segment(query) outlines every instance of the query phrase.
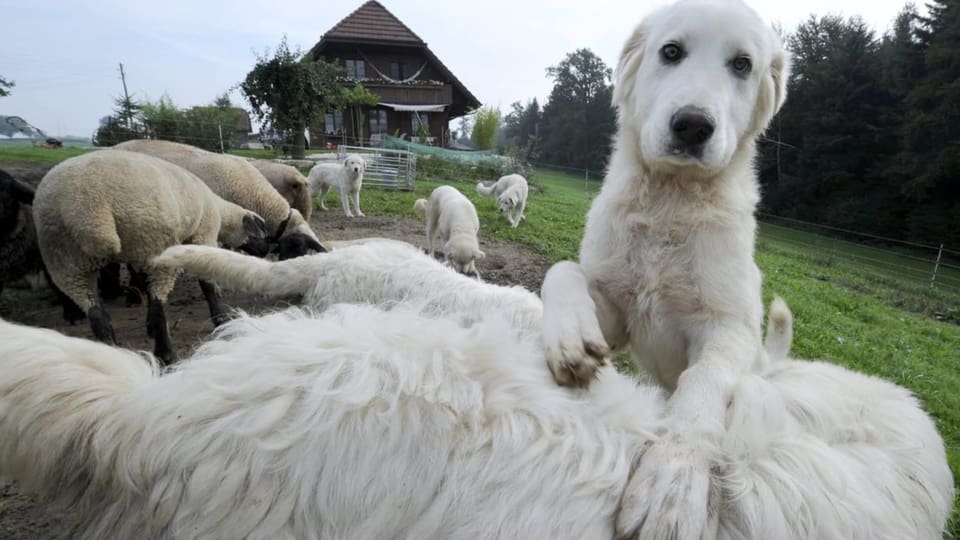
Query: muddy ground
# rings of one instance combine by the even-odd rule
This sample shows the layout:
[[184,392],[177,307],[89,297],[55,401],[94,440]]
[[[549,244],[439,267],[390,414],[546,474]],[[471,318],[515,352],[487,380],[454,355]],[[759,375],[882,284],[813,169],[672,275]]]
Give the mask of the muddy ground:
[[[52,539],[66,537],[71,520],[69,516],[31,497],[20,493],[16,484],[0,480],[0,540]],[[322,240],[343,240],[375,236],[402,240],[421,247],[425,240],[423,223],[413,218],[370,216],[363,218],[347,219],[339,209],[314,212],[311,224]],[[481,248],[487,256],[477,263],[485,281],[507,285],[522,285],[537,292],[548,267],[547,259],[524,246],[481,238]],[[0,294],[0,318],[34,326],[54,329],[68,335],[88,338],[91,334],[85,320],[72,326],[65,322],[50,290],[46,288],[34,289],[5,287]],[[208,337],[213,328],[208,319],[208,311],[196,279],[186,275],[181,277],[170,298],[167,314],[173,341],[180,357],[186,357],[194,347]],[[127,306],[124,297],[105,303],[114,325],[117,338],[123,347],[152,351],[152,342],[145,333],[146,310],[144,306]],[[260,313],[288,306],[296,300],[269,298],[227,290],[224,294],[224,304],[253,313]],[[49,166],[5,164],[0,167],[19,179],[37,185]]]

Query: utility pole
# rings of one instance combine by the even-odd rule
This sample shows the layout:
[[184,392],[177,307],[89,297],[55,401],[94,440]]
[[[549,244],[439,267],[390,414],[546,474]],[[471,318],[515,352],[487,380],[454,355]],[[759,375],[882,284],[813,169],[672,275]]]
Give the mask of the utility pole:
[[129,96],[125,79],[124,67],[121,61],[119,65],[124,94],[124,110],[127,121],[127,126],[129,129],[133,129],[132,122],[132,114],[130,106],[131,104]]

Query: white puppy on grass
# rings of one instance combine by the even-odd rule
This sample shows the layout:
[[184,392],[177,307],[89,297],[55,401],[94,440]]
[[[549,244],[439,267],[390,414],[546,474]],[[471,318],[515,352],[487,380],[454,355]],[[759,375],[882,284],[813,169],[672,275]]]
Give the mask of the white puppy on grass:
[[441,186],[434,189],[428,199],[418,199],[414,205],[414,210],[425,216],[426,226],[427,248],[429,254],[434,255],[434,239],[438,234],[443,244],[443,251],[446,262],[452,265],[458,272],[479,278],[480,274],[476,267],[476,260],[482,258],[486,255],[480,250],[477,236],[479,229],[479,219],[474,204],[458,190],[450,186]]
[[609,351],[628,347],[634,361],[671,392],[667,416],[669,434],[652,444],[633,479],[634,485],[650,488],[656,496],[627,501],[618,526],[622,535],[700,537],[708,524],[706,464],[715,461],[713,441],[720,436],[731,390],[741,376],[767,361],[761,344],[761,276],[753,258],[756,225],[754,213],[760,195],[754,167],[755,141],[785,101],[789,59],[776,32],[740,0],[683,0],[653,12],[634,31],[623,48],[616,71],[613,101],[618,109],[618,127],[606,179],[589,212],[578,263],[562,262],[550,269],[543,284],[544,340],[548,362],[559,384],[587,385]]
[[[339,190],[341,202],[346,216],[350,217],[359,216],[364,218],[365,214],[360,210],[359,196],[366,164],[360,155],[352,154],[347,156],[342,165],[330,163],[319,163],[312,168],[308,177],[309,184],[312,192],[319,192],[319,203],[322,210],[326,210],[324,199],[327,193],[331,188],[335,187]],[[355,211],[351,212],[351,200]]]
[[524,213],[528,195],[528,182],[524,177],[518,174],[504,175],[490,186],[486,186],[482,182],[478,182],[476,186],[477,192],[482,195],[491,195],[495,196],[501,212],[513,228],[517,227],[521,220],[525,219]]
[[[188,360],[163,375],[138,354],[0,320],[0,473],[18,479],[23,487],[65,505],[79,519],[73,538],[382,538],[559,539],[612,538],[631,501],[655,496],[657,487],[628,482],[664,421],[665,401],[660,389],[641,385],[605,366],[587,392],[554,386],[545,364],[535,315],[516,317],[515,307],[538,303],[533,295],[464,278],[403,243],[369,242],[324,254],[272,263],[212,247],[180,246],[168,249],[154,263],[180,266],[231,287],[242,284],[252,292],[300,292],[325,307],[337,298],[392,307],[338,305],[319,316],[298,309],[230,322]],[[732,387],[720,437],[711,441],[719,460],[705,468],[712,485],[704,538],[868,538],[873,539],[938,538],[952,505],[952,483],[941,438],[909,393],[891,384],[823,363],[777,360],[755,375],[741,375]]]

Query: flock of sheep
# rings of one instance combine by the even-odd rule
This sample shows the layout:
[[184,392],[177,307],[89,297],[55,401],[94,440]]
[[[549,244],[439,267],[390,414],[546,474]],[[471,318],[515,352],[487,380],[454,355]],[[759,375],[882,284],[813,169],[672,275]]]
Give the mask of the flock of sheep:
[[[72,323],[86,316],[95,339],[116,345],[114,330],[101,299],[118,287],[117,264],[126,264],[132,285],[147,301],[147,333],[155,340],[154,355],[166,364],[173,363],[174,354],[164,308],[181,269],[157,266],[151,260],[169,247],[181,244],[223,246],[262,258],[272,253],[282,260],[328,250],[309,226],[314,192],[319,193],[320,207],[329,188],[338,187],[347,216],[363,216],[358,199],[366,162],[359,155],[349,155],[344,162],[316,164],[307,178],[291,165],[213,153],[184,144],[155,140],[131,140],[106,149],[66,160],[49,171],[35,190],[0,170],[0,284],[41,270],[56,288],[67,320]],[[441,235],[445,259],[460,272],[479,276],[474,261],[482,256],[477,239],[479,224],[473,204],[453,187],[443,186],[415,206],[427,215],[427,248],[433,254],[433,236]],[[478,183],[477,192],[496,195],[508,220],[515,228],[521,219],[528,191],[525,178],[510,174],[488,188]],[[219,301],[220,291],[215,283],[201,279],[199,283],[215,327],[230,318]]]

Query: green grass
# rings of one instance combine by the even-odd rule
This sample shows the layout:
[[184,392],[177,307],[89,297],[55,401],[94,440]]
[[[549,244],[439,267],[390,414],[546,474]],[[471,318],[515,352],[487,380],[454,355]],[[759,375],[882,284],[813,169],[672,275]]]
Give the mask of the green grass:
[[[956,479],[960,471],[960,291],[946,286],[930,289],[925,264],[813,234],[761,224],[756,259],[764,274],[764,298],[768,302],[774,294],[784,296],[794,313],[795,325],[793,352],[797,357],[826,360],[886,379],[913,390],[934,419],[946,443],[949,462]],[[418,180],[414,192],[397,192],[366,188],[362,194],[364,211],[369,214],[414,217],[412,206],[415,199],[428,196],[434,187],[448,183],[455,185],[476,204],[484,237],[527,244],[551,260],[575,259],[587,209],[600,184],[593,181],[585,186],[582,178],[538,170],[533,177],[526,221],[513,230],[499,214],[494,199],[477,195],[472,184],[451,182],[447,179]],[[0,162],[31,161],[50,163],[70,156],[71,149],[56,150],[32,149],[20,150],[0,145]],[[959,502],[949,529],[954,538],[960,538]],[[338,207],[334,189],[326,204]]]
[[83,147],[66,146],[58,149],[49,149],[23,144],[4,144],[0,146],[0,164],[5,163],[28,163],[53,165],[69,158],[83,154],[91,150],[91,148]]

